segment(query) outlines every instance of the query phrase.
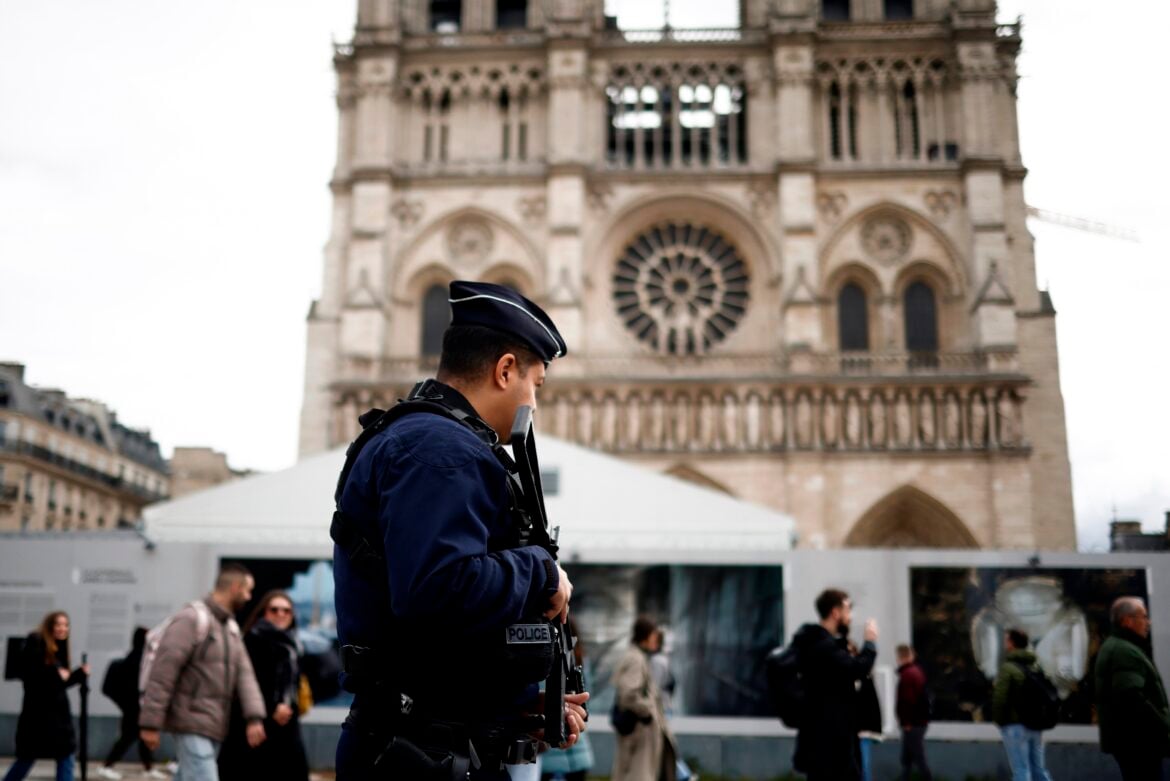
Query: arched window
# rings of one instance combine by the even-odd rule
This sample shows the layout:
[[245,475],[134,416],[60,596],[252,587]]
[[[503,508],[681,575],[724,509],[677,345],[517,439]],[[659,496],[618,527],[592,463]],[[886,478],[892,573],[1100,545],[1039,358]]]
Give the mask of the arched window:
[[448,299],[448,288],[444,285],[434,285],[427,290],[423,301],[421,331],[421,353],[424,357],[440,355],[442,350],[442,335],[450,323],[451,317],[450,307]]
[[913,0],[884,0],[883,4],[884,16],[885,20],[905,20],[913,18]]
[[498,29],[508,29],[525,28],[527,24],[527,0],[496,0],[496,25]]
[[863,351],[869,349],[867,304],[865,292],[859,285],[851,282],[845,285],[841,290],[838,297],[838,320],[839,350],[844,351]]
[[938,350],[937,306],[934,291],[925,282],[917,281],[908,286],[904,294],[905,340],[907,350],[911,352],[934,352]]
[[850,18],[850,0],[822,0],[822,19],[828,21],[848,21]]
[[459,32],[461,28],[462,6],[461,0],[430,0],[429,9],[429,29],[434,32],[447,34]]

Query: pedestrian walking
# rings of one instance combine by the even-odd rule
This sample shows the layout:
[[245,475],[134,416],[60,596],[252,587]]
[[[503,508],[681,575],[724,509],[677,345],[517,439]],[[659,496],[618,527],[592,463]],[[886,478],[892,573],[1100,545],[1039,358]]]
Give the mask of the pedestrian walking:
[[163,729],[173,734],[177,752],[179,781],[218,781],[216,757],[228,731],[232,699],[238,695],[246,722],[247,743],[255,748],[266,738],[263,723],[266,712],[249,657],[233,615],[250,600],[255,581],[247,569],[237,564],[228,564],[220,569],[213,591],[201,600],[190,603],[148,635],[143,662],[144,685],[139,724],[141,737],[151,750],[158,749]]
[[246,737],[246,724],[238,700],[233,703],[232,722],[218,760],[221,781],[251,781],[266,776],[283,781],[308,781],[309,768],[299,725],[300,658],[303,654],[295,634],[296,621],[291,598],[283,591],[273,590],[264,595],[243,626],[245,643],[267,712],[264,722],[266,740],[256,748],[249,746]]
[[613,676],[616,709],[633,713],[636,723],[628,735],[618,735],[611,781],[675,781],[677,772],[677,747],[666,720],[661,697],[651,669],[650,658],[659,648],[656,622],[642,615],[634,622],[631,645],[617,664]]
[[1150,621],[1146,605],[1140,598],[1125,595],[1114,602],[1111,609],[1112,634],[1102,644],[1095,664],[1094,677],[1101,750],[1114,756],[1120,768],[1124,781],[1163,781],[1164,758],[1170,755],[1170,708],[1162,679],[1154,664],[1150,639]]
[[25,778],[37,759],[51,759],[56,761],[56,781],[72,781],[77,740],[67,693],[68,688],[80,684],[89,673],[88,663],[71,670],[69,646],[70,624],[68,615],[62,611],[55,611],[46,615],[38,629],[27,637],[21,650],[19,669],[23,687],[23,698],[15,736],[15,761],[4,777],[4,781],[20,781]]
[[1028,672],[1038,670],[1037,656],[1029,649],[1029,638],[1026,632],[1013,628],[1006,632],[1004,641],[1006,653],[994,683],[992,706],[993,721],[999,726],[1012,775],[1013,781],[1052,781],[1045,767],[1045,757],[1042,732],[1027,726],[1022,712],[1025,707],[1025,682]]
[[148,630],[144,627],[137,627],[132,637],[131,650],[125,657],[112,661],[106,671],[102,685],[102,693],[114,702],[121,712],[120,734],[107,756],[104,766],[98,769],[97,777],[111,781],[117,781],[123,777],[113,766],[121,760],[132,745],[137,743],[139,757],[144,769],[145,777],[149,779],[165,779],[167,775],[153,768],[153,752],[140,737],[138,723],[140,710],[139,673]]
[[664,713],[668,716],[673,712],[673,696],[676,686],[676,680],[671,668],[670,656],[666,646],[666,634],[663,628],[659,627],[656,632],[654,643],[654,651],[649,658],[651,673],[657,686],[662,703]]
[[851,654],[847,646],[852,614],[852,604],[847,593],[837,589],[827,589],[816,598],[815,605],[820,622],[802,625],[791,641],[797,655],[804,693],[804,712],[798,732],[793,760],[794,767],[813,781],[857,781],[861,777],[858,737],[857,693],[859,683],[870,674],[876,657],[877,623],[872,619],[867,620],[864,629],[864,642],[857,654]]
[[901,757],[902,781],[910,781],[912,769],[917,768],[925,781],[931,781],[932,775],[925,756],[925,738],[931,714],[929,694],[927,690],[925,673],[916,660],[914,649],[905,643],[896,647],[896,655],[898,680],[896,700],[896,712],[902,735]]
[[[874,745],[883,741],[883,719],[879,700],[871,673],[860,680],[858,684],[856,709],[860,767],[862,781],[872,781],[872,749]],[[850,643],[850,653],[856,655],[858,649]]]

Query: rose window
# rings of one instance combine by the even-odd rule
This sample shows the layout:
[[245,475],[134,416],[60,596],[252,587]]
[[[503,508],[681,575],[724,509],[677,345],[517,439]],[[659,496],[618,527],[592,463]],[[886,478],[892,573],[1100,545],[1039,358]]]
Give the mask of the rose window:
[[620,256],[613,277],[613,293],[616,310],[628,329],[659,353],[678,355],[701,355],[727,337],[739,324],[747,307],[749,277],[746,265],[734,245],[711,229],[686,223],[667,223],[650,228],[628,245]]

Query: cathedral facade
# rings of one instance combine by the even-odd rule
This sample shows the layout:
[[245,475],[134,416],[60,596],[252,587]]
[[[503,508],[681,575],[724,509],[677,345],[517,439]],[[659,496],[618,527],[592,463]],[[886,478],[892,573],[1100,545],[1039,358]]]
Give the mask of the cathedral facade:
[[556,321],[571,350],[551,368],[537,414],[540,430],[789,513],[797,520],[800,547],[885,546],[1074,549],[1076,542],[1052,303],[1036,284],[1032,240],[1027,228],[1014,94],[1020,26],[996,24],[994,0],[741,0],[737,29],[620,30],[598,0],[360,0],[354,39],[335,50],[340,121],[331,238],[326,248],[322,294],[310,310],[300,449],[305,456],[353,438],[360,411],[389,404],[434,369],[447,314],[446,283],[458,277],[509,284],[541,304]]

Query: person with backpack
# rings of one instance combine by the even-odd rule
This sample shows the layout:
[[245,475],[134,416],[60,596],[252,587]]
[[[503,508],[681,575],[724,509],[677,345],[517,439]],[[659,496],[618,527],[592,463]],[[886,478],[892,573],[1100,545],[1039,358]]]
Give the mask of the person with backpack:
[[70,623],[68,615],[60,610],[46,615],[37,631],[29,635],[22,646],[18,670],[25,689],[15,735],[15,761],[4,777],[4,781],[20,781],[26,777],[37,759],[43,758],[56,760],[56,781],[72,781],[74,766],[73,754],[78,745],[67,693],[68,688],[80,684],[90,671],[87,664],[71,670],[69,647]]
[[115,781],[122,778],[122,774],[113,768],[120,761],[132,744],[138,743],[140,759],[143,765],[145,777],[149,779],[166,779],[167,775],[153,768],[153,752],[140,738],[138,723],[140,710],[139,673],[148,630],[144,627],[137,627],[133,634],[131,652],[125,657],[112,661],[107,669],[102,685],[102,693],[114,702],[122,713],[119,737],[111,749],[104,765],[96,771],[99,778]]
[[1112,633],[1101,646],[1094,667],[1095,694],[1100,733],[1101,750],[1114,756],[1120,768],[1124,781],[1161,781],[1164,777],[1164,758],[1170,755],[1170,706],[1162,679],[1154,663],[1150,637],[1150,619],[1144,600],[1134,596],[1124,596],[1115,600],[1111,608]]
[[877,622],[870,618],[865,624],[863,646],[853,655],[848,648],[852,604],[847,593],[838,589],[826,589],[817,598],[815,604],[820,621],[803,625],[797,630],[791,645],[797,661],[802,702],[793,765],[812,781],[858,781],[861,777],[858,731],[858,686],[871,672],[876,658]]
[[157,750],[163,729],[173,734],[177,752],[180,781],[218,781],[216,757],[228,730],[233,697],[239,697],[246,724],[247,741],[253,748],[265,740],[264,721],[266,710],[243,639],[233,615],[251,600],[255,580],[241,564],[227,564],[220,569],[213,592],[202,600],[190,603],[148,634],[140,676],[142,696],[139,724],[141,738],[151,750]]
[[1029,649],[1029,637],[1023,630],[1012,628],[1005,633],[1005,658],[1000,666],[994,685],[992,700],[992,719],[999,726],[1012,775],[1012,781],[1052,781],[1045,766],[1042,730],[1053,727],[1046,712],[1051,710],[1051,699],[1055,694],[1039,666],[1036,655]]

